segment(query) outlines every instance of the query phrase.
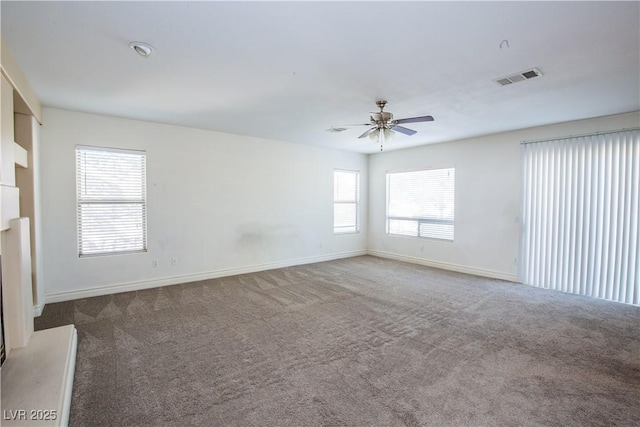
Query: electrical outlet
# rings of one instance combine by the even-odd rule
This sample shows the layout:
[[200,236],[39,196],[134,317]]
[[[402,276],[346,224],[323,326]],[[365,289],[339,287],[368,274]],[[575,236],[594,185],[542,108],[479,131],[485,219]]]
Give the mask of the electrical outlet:
[[158,262],[157,260],[153,260],[152,262],[152,266],[155,268],[159,267],[158,266]]
[[518,264],[518,258],[514,258],[513,264],[516,265]]
[[178,263],[178,259],[176,258],[171,258],[171,263],[172,265],[176,265]]

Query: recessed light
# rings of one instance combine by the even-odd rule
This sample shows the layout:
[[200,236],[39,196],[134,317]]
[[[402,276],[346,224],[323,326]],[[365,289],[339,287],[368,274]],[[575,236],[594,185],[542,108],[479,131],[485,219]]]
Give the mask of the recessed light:
[[141,56],[146,58],[150,56],[153,51],[155,50],[153,46],[152,46],[147,43],[134,41],[129,44],[129,47],[132,49]]

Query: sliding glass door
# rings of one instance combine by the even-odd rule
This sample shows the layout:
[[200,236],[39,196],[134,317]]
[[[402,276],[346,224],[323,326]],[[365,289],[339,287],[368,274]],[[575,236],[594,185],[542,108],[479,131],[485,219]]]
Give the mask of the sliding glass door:
[[640,197],[640,130],[634,129],[524,144],[524,188],[521,280],[525,284],[633,304],[640,304],[640,251],[639,247]]

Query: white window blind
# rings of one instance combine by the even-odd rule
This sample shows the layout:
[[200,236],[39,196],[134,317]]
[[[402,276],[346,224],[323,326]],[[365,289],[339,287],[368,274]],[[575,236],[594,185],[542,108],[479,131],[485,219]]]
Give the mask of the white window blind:
[[359,231],[358,210],[359,212],[359,172],[354,171],[334,170],[334,233],[354,233]]
[[529,285],[638,305],[640,301],[640,227],[640,130],[623,131],[524,144],[524,184],[522,258],[521,281]]
[[78,237],[79,255],[83,256],[141,251],[146,250],[146,152],[83,146],[77,146],[76,151]]
[[453,240],[454,234],[455,168],[440,169],[394,173],[387,173],[387,233],[411,236],[426,237],[448,240]]

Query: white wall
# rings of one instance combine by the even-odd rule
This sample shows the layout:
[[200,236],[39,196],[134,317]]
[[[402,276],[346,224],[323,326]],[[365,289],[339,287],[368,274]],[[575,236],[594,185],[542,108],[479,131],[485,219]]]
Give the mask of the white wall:
[[[625,114],[539,127],[463,140],[371,155],[369,161],[369,252],[375,255],[390,257],[470,273],[516,281],[518,268],[515,262],[519,254],[522,162],[521,141],[558,137],[640,126],[640,113]],[[431,239],[388,235],[385,231],[386,197],[386,172],[451,167],[456,167],[455,238],[453,242]]]
[[[519,251],[522,159],[521,141],[640,126],[639,112],[566,123],[377,154],[371,156],[221,133],[47,108],[41,133],[41,163],[43,226],[43,277],[47,302],[51,302],[200,279],[364,253],[390,257],[492,277],[517,280],[516,260]],[[78,259],[76,237],[75,148],[78,144],[147,150],[148,187],[148,253]],[[385,234],[386,172],[456,166],[456,217],[454,242],[389,235]],[[361,233],[350,235],[333,235],[332,174],[334,168],[361,170]],[[153,268],[152,260],[158,260],[160,266]],[[171,265],[171,258],[178,258],[178,264]]]
[[[205,278],[364,253],[367,243],[367,155],[188,128],[45,108],[40,147],[43,223],[43,269],[46,300],[52,302]],[[75,145],[89,145],[147,150],[148,233],[148,253],[78,258],[76,220]],[[361,233],[347,235],[333,235],[333,168],[361,170]],[[171,258],[177,258],[177,264],[171,265]],[[160,263],[153,268],[153,259]]]

